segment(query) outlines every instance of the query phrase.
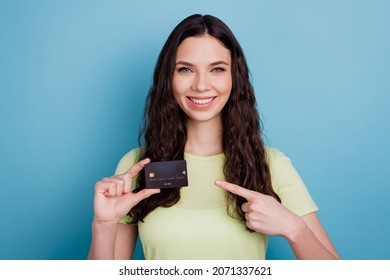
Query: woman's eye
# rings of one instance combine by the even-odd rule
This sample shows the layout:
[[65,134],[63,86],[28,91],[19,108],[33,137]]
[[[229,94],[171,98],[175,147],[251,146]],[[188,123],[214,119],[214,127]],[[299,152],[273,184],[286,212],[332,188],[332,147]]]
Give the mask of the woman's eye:
[[223,72],[226,70],[224,68],[218,67],[213,69],[212,68],[212,72]]
[[178,68],[177,72],[178,70],[178,72],[187,73],[191,72],[191,70],[189,68],[185,67],[182,67]]

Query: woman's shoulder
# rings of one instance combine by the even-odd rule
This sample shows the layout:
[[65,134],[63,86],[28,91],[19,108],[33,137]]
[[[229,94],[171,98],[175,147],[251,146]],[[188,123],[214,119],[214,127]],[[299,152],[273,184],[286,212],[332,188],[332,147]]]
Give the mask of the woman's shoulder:
[[120,160],[118,164],[116,169],[115,174],[122,174],[124,173],[138,161],[139,154],[140,152],[140,148],[134,148],[125,154]]
[[273,163],[276,160],[281,157],[286,157],[286,155],[277,148],[276,147],[272,147],[266,146],[265,149],[266,154],[269,164]]
[[277,148],[273,147],[265,147],[267,162],[269,166],[271,173],[278,174],[283,173],[291,171],[290,170],[293,166],[291,161],[289,157],[288,157],[281,151]]
[[282,201],[282,204],[292,211],[294,213],[300,216],[319,210],[317,206],[310,195],[303,181],[289,158],[282,152],[278,148],[266,147],[266,151],[268,163],[270,170],[273,189],[278,194]]

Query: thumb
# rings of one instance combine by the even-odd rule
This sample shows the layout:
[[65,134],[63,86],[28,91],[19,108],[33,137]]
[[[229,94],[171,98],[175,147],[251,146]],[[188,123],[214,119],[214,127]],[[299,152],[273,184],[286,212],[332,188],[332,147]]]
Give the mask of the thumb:
[[131,194],[132,196],[133,207],[139,203],[140,201],[149,197],[154,194],[160,193],[161,190],[159,189],[144,189],[136,193],[130,193],[129,192],[129,196]]

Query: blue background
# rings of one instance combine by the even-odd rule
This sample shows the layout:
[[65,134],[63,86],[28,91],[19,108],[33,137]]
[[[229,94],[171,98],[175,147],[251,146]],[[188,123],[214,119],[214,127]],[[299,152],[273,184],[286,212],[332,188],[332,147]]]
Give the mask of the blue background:
[[[390,1],[382,1],[103,1],[14,1],[0,1],[0,188],[0,259],[86,259],[89,248],[94,183],[113,173],[120,158],[136,144],[137,133],[156,58],[169,33],[180,20],[193,13],[208,13],[218,16],[230,26],[244,49],[251,71],[268,144],[279,148],[291,158],[320,208],[319,216],[343,259],[390,259],[389,186],[390,129],[388,123],[390,116]],[[286,241],[274,236],[270,241],[268,259],[294,259]],[[135,258],[143,258],[139,245]]]

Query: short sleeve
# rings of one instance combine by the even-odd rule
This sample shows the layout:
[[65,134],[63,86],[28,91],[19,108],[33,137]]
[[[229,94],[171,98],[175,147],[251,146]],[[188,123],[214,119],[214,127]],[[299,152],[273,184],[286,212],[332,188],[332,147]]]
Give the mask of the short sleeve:
[[[117,166],[115,173],[115,175],[123,174],[124,173],[137,162],[139,154],[139,149],[133,149],[122,157]],[[131,222],[132,218],[129,216],[123,216],[119,221],[119,223],[125,224],[129,224]],[[132,184],[133,188],[133,190],[136,185],[136,181],[134,178]]]
[[116,169],[115,174],[116,175],[122,174],[124,173],[131,167],[136,163],[139,155],[139,148],[135,149],[134,149],[124,155],[119,162]]
[[277,149],[273,148],[267,148],[268,161],[270,169],[272,181],[273,189],[279,196],[283,205],[298,216],[302,216],[318,210],[318,208],[307,189],[304,183],[289,158]]

